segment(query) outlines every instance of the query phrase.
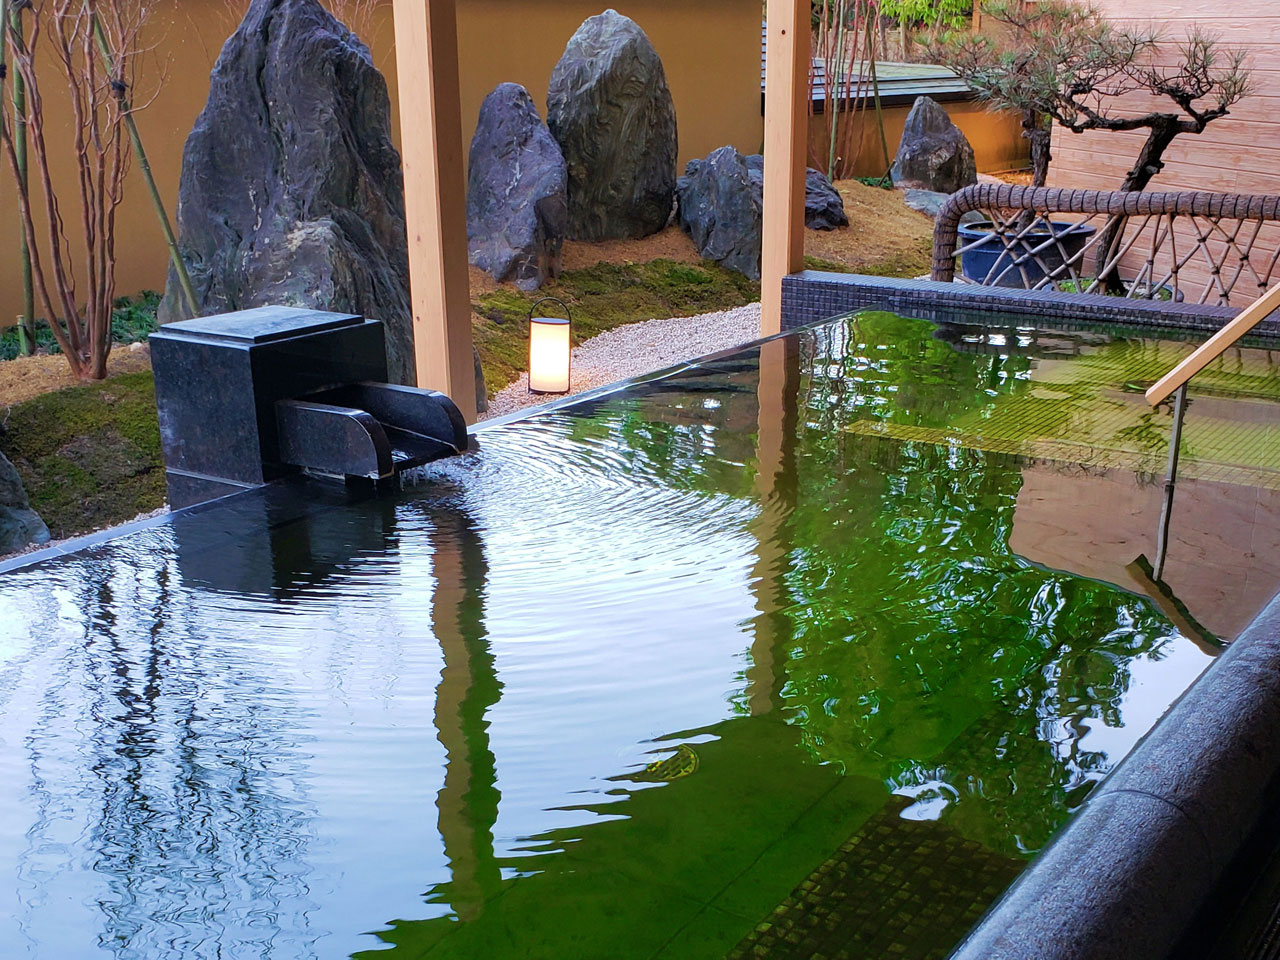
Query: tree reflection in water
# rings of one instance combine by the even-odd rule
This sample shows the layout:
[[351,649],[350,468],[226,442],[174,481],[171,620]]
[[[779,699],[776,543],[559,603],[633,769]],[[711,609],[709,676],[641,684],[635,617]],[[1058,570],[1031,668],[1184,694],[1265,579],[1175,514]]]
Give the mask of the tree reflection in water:
[[[803,338],[800,358],[782,342],[764,345],[761,364],[739,356],[586,408],[567,428],[593,444],[575,454],[606,471],[622,456],[631,470],[677,489],[752,499],[759,507],[749,527],[758,545],[750,582],[756,613],[743,627],[751,656],[729,720],[656,738],[661,746],[696,743],[697,771],[658,790],[633,771],[613,777],[626,802],[585,802],[580,809],[609,820],[524,838],[525,857],[505,863],[526,876],[507,882],[493,912],[418,923],[400,922],[385,937],[412,955],[444,942],[463,955],[483,955],[517,943],[527,957],[613,942],[621,956],[663,939],[650,886],[638,881],[601,899],[612,878],[595,871],[604,865],[660,879],[706,901],[736,904],[745,933],[826,857],[865,826],[884,831],[888,806],[905,806],[902,817],[940,822],[924,843],[956,835],[980,843],[997,874],[1037,850],[1118,758],[1082,745],[1090,721],[1123,727],[1121,707],[1135,658],[1157,659],[1177,635],[1150,603],[1113,586],[1035,567],[1008,547],[1022,475],[1017,459],[944,445],[901,443],[843,429],[857,419],[937,427],[1024,388],[1030,359],[1017,353],[965,354],[930,336],[931,324],[875,314]],[[925,874],[877,880],[917,902],[930,898]],[[953,876],[956,917],[972,917],[974,890]],[[868,922],[911,923],[909,914],[889,903]],[[431,895],[451,902],[463,890],[457,875]],[[962,928],[944,931],[930,950],[948,950]],[[752,873],[752,857],[771,864],[767,876]]]
[[[36,814],[19,868],[28,911],[43,907],[40,894],[58,874],[89,868],[103,880],[96,899],[104,920],[99,942],[120,957],[231,955],[240,950],[266,957],[297,956],[297,948],[322,934],[308,894],[307,850],[313,840],[306,782],[306,745],[288,692],[255,668],[252,657],[207,657],[208,637],[174,587],[176,560],[151,553],[146,563],[87,562],[77,568],[76,607],[84,612],[82,643],[66,647],[25,744]],[[88,948],[82,929],[70,954]],[[149,611],[146,620],[133,615],[139,608]]]

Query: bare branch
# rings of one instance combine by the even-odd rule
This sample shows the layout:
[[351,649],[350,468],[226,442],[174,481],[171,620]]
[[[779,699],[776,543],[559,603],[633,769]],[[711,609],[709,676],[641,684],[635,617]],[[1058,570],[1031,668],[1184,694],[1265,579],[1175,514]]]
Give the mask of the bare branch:
[[[115,227],[131,156],[126,139],[125,122],[136,109],[126,94],[136,80],[142,27],[151,8],[151,0],[29,0],[31,27],[28,37],[7,33],[6,57],[20,73],[27,89],[25,123],[36,180],[28,188],[20,177],[13,132],[18,121],[8,103],[0,104],[0,142],[14,175],[23,230],[31,255],[33,279],[49,324],[74,373],[96,379],[105,375],[115,288]],[[45,107],[45,86],[58,74],[64,84],[71,117],[67,144],[50,143]],[[80,269],[73,263],[70,229],[61,212],[72,196],[78,203],[77,243],[84,248]],[[55,181],[53,157],[70,156],[75,184]],[[42,243],[35,226],[34,206],[42,204],[48,232]],[[41,50],[49,54],[41,70],[35,68]],[[82,283],[84,300],[77,293]]]

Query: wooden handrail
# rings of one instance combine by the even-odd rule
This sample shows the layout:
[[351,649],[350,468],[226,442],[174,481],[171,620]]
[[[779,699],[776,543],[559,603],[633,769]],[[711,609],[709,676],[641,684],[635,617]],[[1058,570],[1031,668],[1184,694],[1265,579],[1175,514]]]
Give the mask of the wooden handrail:
[[1168,398],[1263,320],[1280,307],[1280,282],[1244,309],[1234,318],[1145,392],[1145,397],[1150,405],[1155,406]]

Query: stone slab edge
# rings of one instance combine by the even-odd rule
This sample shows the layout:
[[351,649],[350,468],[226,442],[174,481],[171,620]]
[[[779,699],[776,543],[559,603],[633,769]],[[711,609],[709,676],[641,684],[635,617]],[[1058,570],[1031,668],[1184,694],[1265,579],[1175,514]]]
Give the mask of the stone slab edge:
[[1278,596],[1148,733],[952,955],[952,960],[1155,960],[1169,954],[1266,811],[1275,804],[1280,783],[1280,600]]
[[[52,546],[15,555],[0,561],[0,575],[95,548],[114,540],[145,530],[170,525],[178,516],[190,516],[224,505],[227,498],[273,495],[282,488],[312,484],[305,495],[315,496],[333,486],[326,482],[294,476],[182,508],[63,541]],[[581,403],[592,402],[634,386],[664,379],[788,335],[791,329],[780,333],[754,340],[691,360],[677,363],[666,368],[518,410],[506,415],[468,425],[468,434],[475,438],[493,428]],[[320,501],[319,509],[328,505]]]

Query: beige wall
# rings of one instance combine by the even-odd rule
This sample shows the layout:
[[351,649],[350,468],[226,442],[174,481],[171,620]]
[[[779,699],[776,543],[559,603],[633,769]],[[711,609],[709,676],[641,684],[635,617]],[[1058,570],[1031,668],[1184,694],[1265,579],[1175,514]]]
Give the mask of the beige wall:
[[[748,153],[758,151],[762,135],[759,83],[760,5],[754,0],[705,0],[679,5],[665,0],[633,0],[617,7],[642,25],[663,59],[678,114],[681,170],[687,160],[729,143]],[[603,10],[609,3],[583,0],[457,0],[464,142],[469,144],[483,97],[498,83],[511,80],[525,85],[543,113],[550,73],[580,21]],[[158,181],[173,213],[176,201],[183,143],[207,97],[209,72],[225,37],[235,28],[234,0],[176,0],[156,14],[151,41],[167,78],[155,100],[137,119]],[[130,176],[128,196],[118,215],[118,294],[163,287],[168,256],[138,175]],[[10,325],[22,306],[13,190],[6,166],[0,174],[0,326]],[[394,41],[389,3],[380,6],[366,29],[375,62],[388,79],[397,141],[398,121]],[[65,122],[51,121],[50,139],[55,145],[66,140]],[[52,80],[46,81],[46,101],[60,100],[61,92]],[[65,183],[72,172],[69,165],[54,169],[55,180]]]
[[[1202,6],[1170,0],[1096,0],[1096,5],[1112,20],[1155,24],[1170,41],[1186,36],[1194,23],[1219,36],[1225,45],[1243,49],[1251,58],[1255,93],[1232,108],[1227,117],[1211,122],[1201,135],[1180,135],[1165,153],[1165,167],[1146,189],[1156,191],[1202,190],[1215,192],[1273,194],[1280,191],[1280,6],[1273,0],[1234,0],[1226,5]],[[1145,136],[1140,132],[1072,134],[1056,128],[1053,138],[1049,185],[1098,189],[1116,189],[1132,166]],[[1129,101],[1136,111],[1156,102],[1165,110],[1172,105],[1135,95]],[[1280,240],[1280,229],[1269,227],[1264,235],[1272,249]],[[1196,274],[1194,262],[1187,276],[1198,284],[1208,276],[1203,268]]]
[[[952,101],[940,103],[955,124],[962,130],[974,149],[977,168],[981,173],[1014,169],[1024,166],[1030,161],[1027,141],[1022,137],[1019,118],[1012,113],[993,111],[975,102]],[[854,176],[881,176],[885,171],[884,152],[873,110],[858,110],[851,142],[855,147]],[[829,138],[829,118],[822,114],[810,118],[810,164],[825,169]],[[884,108],[885,135],[891,162],[900,143],[910,105]]]

